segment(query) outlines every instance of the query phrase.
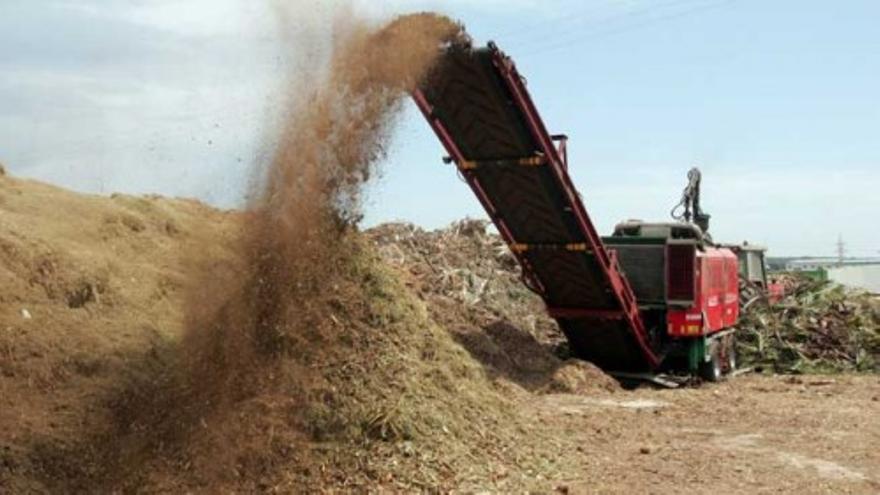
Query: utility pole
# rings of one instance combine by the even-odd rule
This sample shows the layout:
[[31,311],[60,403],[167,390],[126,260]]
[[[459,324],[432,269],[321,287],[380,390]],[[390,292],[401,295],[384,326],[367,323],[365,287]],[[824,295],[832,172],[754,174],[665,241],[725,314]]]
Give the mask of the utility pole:
[[844,262],[845,254],[845,244],[842,238],[842,234],[839,234],[837,244],[838,267],[843,266]]

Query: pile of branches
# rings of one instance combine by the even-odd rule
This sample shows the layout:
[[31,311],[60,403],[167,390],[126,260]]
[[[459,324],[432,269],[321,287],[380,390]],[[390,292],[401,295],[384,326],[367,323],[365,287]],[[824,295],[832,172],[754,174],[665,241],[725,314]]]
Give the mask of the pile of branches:
[[487,232],[487,221],[465,219],[451,224],[448,228],[428,231],[407,223],[388,223],[371,229],[368,233],[379,249],[380,255],[390,264],[401,267],[406,267],[423,282],[422,290],[451,297],[463,304],[471,306],[491,300],[492,292],[508,287],[506,282],[518,277],[519,269],[515,260],[499,236]]
[[846,288],[837,284],[815,281],[805,278],[796,278],[786,284],[786,296],[779,304],[753,304],[746,309],[740,319],[739,350],[741,361],[746,364],[785,373],[865,371],[880,372],[880,299],[870,293]]
[[489,230],[489,221],[466,219],[452,223],[446,228],[428,231],[407,223],[388,223],[370,229],[366,233],[373,242],[382,258],[388,263],[410,274],[408,285],[424,300],[429,301],[429,309],[443,314],[436,315],[448,324],[451,319],[467,319],[485,322],[500,319],[508,320],[543,342],[557,342],[562,339],[554,322],[546,313],[543,302],[522,283],[521,269],[508,247],[499,235]]

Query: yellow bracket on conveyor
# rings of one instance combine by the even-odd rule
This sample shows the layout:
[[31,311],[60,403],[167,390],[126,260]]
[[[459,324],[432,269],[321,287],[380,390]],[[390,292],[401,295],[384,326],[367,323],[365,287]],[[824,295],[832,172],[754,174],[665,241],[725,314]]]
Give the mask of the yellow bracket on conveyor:
[[472,161],[468,160],[458,163],[458,168],[461,170],[473,170],[481,167],[490,166],[516,166],[535,167],[544,165],[548,162],[545,156],[533,156],[529,157],[516,159],[498,160]]
[[522,253],[527,251],[548,250],[563,250],[579,252],[589,252],[588,244],[584,243],[554,244],[536,244],[514,243],[509,246],[510,250],[516,253]]

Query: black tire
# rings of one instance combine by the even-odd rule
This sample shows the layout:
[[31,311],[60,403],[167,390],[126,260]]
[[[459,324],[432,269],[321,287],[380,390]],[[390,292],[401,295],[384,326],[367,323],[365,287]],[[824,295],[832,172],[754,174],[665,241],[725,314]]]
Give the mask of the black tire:
[[722,379],[723,373],[723,367],[719,353],[716,346],[713,346],[711,353],[711,357],[709,361],[700,364],[699,371],[700,376],[703,380],[711,382],[718,382]]

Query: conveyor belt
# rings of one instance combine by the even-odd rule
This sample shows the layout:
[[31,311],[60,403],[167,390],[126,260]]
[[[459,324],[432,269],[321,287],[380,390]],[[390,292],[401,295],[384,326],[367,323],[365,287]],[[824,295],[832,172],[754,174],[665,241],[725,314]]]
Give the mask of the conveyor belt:
[[650,371],[658,365],[658,359],[650,344],[631,289],[598,235],[567,173],[564,149],[557,148],[544,126],[512,61],[491,43],[487,48],[454,47],[449,49],[425,85],[414,93],[415,100],[455,163],[521,264],[526,283],[544,298],[551,316],[556,318],[577,355],[609,370],[624,371]]

